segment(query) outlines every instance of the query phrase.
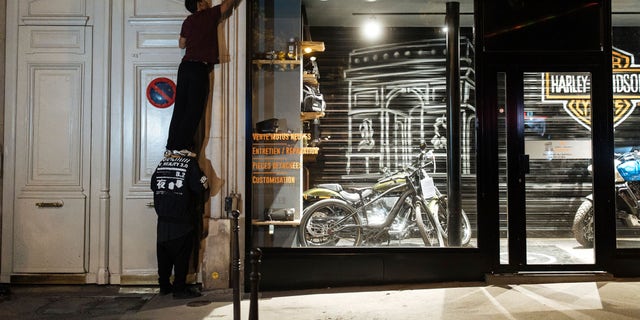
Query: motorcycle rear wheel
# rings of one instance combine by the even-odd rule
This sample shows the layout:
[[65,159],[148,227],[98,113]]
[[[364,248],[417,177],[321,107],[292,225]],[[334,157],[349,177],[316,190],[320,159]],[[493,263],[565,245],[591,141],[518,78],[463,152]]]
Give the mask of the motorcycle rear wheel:
[[306,208],[303,212],[298,231],[298,240],[301,246],[359,246],[362,241],[362,227],[361,220],[357,213],[355,208],[343,201],[338,199],[325,199],[317,202]]
[[592,248],[594,244],[594,222],[593,220],[594,214],[592,201],[587,200],[582,203],[578,209],[574,218],[572,229],[575,238],[583,247],[588,248]]

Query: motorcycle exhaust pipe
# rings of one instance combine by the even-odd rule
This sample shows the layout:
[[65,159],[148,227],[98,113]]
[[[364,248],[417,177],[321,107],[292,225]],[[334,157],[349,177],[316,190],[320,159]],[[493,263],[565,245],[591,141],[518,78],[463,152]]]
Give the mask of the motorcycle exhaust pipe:
[[637,198],[631,189],[627,187],[625,182],[625,186],[621,186],[618,190],[618,196],[623,199],[623,200],[629,209],[631,214],[638,216],[638,209],[640,206],[640,199]]

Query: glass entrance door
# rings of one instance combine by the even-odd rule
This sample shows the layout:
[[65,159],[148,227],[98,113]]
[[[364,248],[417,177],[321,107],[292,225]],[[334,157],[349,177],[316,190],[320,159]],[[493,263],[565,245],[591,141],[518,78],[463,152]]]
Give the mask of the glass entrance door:
[[547,265],[587,265],[595,263],[592,199],[592,180],[589,168],[591,163],[591,74],[587,72],[512,72],[498,73],[498,111],[500,175],[500,228],[501,234],[500,263],[516,270],[535,270]]

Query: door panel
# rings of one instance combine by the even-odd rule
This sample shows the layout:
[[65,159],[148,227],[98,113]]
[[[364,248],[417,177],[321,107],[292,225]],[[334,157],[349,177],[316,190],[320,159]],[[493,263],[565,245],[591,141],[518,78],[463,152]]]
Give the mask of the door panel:
[[527,238],[526,247],[527,255],[526,260],[528,265],[546,265],[595,264],[595,253],[593,248],[583,247],[575,240],[572,227],[575,214],[587,195],[591,193],[591,178],[587,170],[591,160],[591,132],[583,123],[591,123],[590,105],[591,97],[591,74],[587,72],[524,72],[523,77],[523,104],[522,119],[524,135],[524,155],[527,159],[525,171],[526,234]]
[[498,72],[498,121],[500,125],[499,150],[500,157],[501,241],[501,264],[510,266],[518,270],[538,266],[595,264],[595,250],[591,247],[581,245],[574,237],[573,223],[576,212],[592,191],[592,180],[587,168],[591,161],[591,132],[583,123],[590,123],[591,74],[583,72]]
[[13,272],[87,273],[87,194],[90,189],[91,86],[91,50],[91,27],[21,26],[19,30],[19,45],[16,123],[16,169],[13,266]]
[[42,197],[34,199],[19,199],[16,203],[17,214],[15,218],[14,263],[14,272],[23,273],[83,273],[87,272],[85,261],[85,235],[84,231],[86,222],[85,218],[86,198],[73,199],[66,195],[52,198]]
[[176,82],[177,69],[181,56],[181,51],[178,47],[178,39],[182,20],[187,13],[182,3],[167,0],[124,1],[124,15],[127,19],[124,28],[124,79],[122,90],[124,98],[123,115],[122,174],[123,178],[122,237],[122,283],[157,283],[156,238],[156,218],[150,186],[151,175],[162,158],[165,147],[173,106],[162,108],[155,107],[147,99],[147,87],[156,78],[168,78]]

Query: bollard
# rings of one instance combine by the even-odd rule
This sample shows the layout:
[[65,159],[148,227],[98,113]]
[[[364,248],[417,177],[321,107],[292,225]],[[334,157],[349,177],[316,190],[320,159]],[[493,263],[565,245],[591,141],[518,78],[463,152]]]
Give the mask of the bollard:
[[251,287],[250,307],[249,314],[249,320],[259,320],[258,309],[258,302],[259,282],[261,277],[260,270],[260,266],[262,253],[259,247],[251,250],[250,254],[252,270],[250,275]]
[[226,215],[227,216],[223,218],[229,219],[230,212],[232,211],[233,204],[233,200],[232,196],[226,196],[224,202],[224,208]]
[[239,222],[240,210],[233,210],[232,213],[232,258],[232,274],[233,296],[233,310],[234,320],[240,320],[240,276],[239,276],[241,264],[239,254]]

